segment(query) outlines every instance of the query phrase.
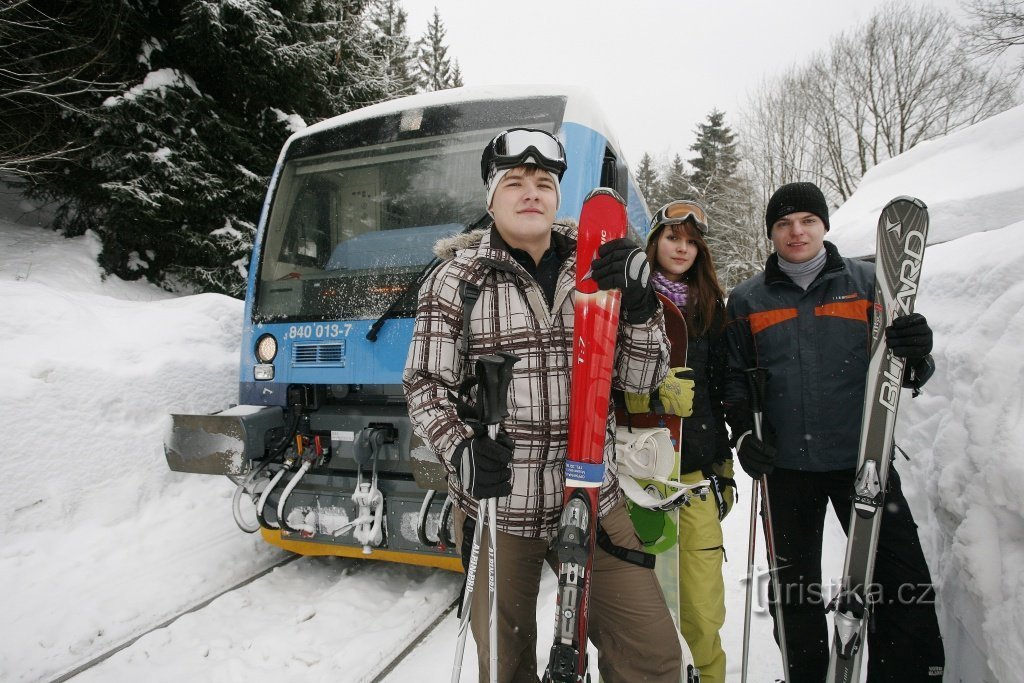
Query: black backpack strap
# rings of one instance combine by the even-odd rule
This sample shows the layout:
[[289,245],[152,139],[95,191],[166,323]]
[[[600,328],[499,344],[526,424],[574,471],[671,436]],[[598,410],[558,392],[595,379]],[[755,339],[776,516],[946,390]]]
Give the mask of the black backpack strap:
[[615,545],[603,527],[599,526],[597,530],[597,543],[600,548],[610,555],[626,562],[649,569],[654,569],[656,557],[652,554]]
[[471,324],[471,314],[480,294],[480,288],[477,284],[464,280],[460,281],[459,290],[463,300],[463,317],[462,332],[460,342],[460,351],[464,356],[468,354],[468,349]]

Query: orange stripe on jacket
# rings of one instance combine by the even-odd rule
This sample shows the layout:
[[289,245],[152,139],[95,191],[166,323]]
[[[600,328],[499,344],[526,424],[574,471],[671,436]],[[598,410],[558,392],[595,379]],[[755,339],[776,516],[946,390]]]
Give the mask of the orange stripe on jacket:
[[820,316],[827,316],[843,318],[866,322],[868,319],[867,312],[871,304],[868,300],[859,299],[859,300],[844,302],[837,302],[815,307],[815,315]]
[[771,326],[797,317],[798,311],[795,307],[788,309],[780,309],[755,313],[751,313],[749,317],[749,322],[752,334],[756,334]]

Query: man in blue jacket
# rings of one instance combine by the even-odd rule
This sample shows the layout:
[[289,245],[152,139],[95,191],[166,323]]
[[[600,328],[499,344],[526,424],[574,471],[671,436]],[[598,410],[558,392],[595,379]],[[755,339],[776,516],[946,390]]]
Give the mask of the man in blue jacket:
[[[842,257],[834,245],[824,239],[829,227],[827,201],[813,183],[790,183],[779,188],[768,201],[765,226],[775,249],[762,272],[736,287],[728,298],[726,334],[729,366],[726,393],[727,416],[742,468],[755,479],[767,475],[782,598],[771,607],[783,610],[790,670],[784,679],[789,683],[820,683],[825,679],[829,656],[829,638],[822,595],[821,554],[824,517],[829,500],[845,530],[849,523],[868,364],[870,326],[874,295],[874,266]],[[944,654],[934,606],[934,590],[913,519],[895,470],[890,470],[875,567],[876,595],[880,596],[868,637],[868,681],[939,681],[943,674]],[[886,332],[886,342],[894,355],[907,359],[905,385],[918,390],[933,373],[932,332],[923,316],[916,313],[895,319]],[[768,368],[763,405],[764,442],[753,434],[745,368]]]

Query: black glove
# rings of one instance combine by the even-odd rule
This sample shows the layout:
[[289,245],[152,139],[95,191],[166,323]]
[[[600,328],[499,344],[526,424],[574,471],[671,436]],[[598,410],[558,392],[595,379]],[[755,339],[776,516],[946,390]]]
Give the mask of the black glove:
[[737,456],[744,471],[754,479],[760,479],[762,475],[769,474],[774,470],[774,462],[776,454],[775,447],[760,440],[751,432],[746,432],[740,437],[737,447]]
[[731,457],[724,461],[714,463],[708,468],[704,468],[703,475],[709,480],[711,489],[718,512],[719,521],[723,521],[735,504],[737,492],[737,486],[733,474],[733,461]]
[[591,266],[591,275],[601,290],[620,289],[622,293],[622,318],[629,324],[644,323],[652,317],[657,308],[657,298],[650,280],[651,270],[644,251],[627,238],[620,238],[601,245]]
[[918,360],[913,364],[909,364],[905,371],[902,386],[913,390],[913,397],[919,395],[921,389],[934,373],[936,368],[935,363],[931,355],[929,354]]
[[514,442],[502,431],[493,439],[484,434],[466,440],[459,445],[452,457],[452,463],[465,490],[475,499],[495,498],[509,495],[512,489],[510,464],[513,458]]
[[918,313],[911,314],[895,318],[890,326],[885,329],[886,343],[893,355],[915,361],[927,356],[932,351],[933,341],[933,333],[924,316]]

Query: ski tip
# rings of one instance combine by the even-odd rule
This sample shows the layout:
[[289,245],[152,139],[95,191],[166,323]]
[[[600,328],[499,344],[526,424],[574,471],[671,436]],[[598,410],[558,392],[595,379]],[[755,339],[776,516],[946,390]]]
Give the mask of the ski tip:
[[896,197],[889,201],[887,205],[892,205],[901,202],[908,202],[913,204],[923,210],[927,210],[927,205],[921,199],[907,195],[902,195]]
[[625,205],[625,201],[621,197],[614,189],[606,187],[598,187],[589,192],[584,201],[585,203],[598,196],[607,195],[619,203]]

